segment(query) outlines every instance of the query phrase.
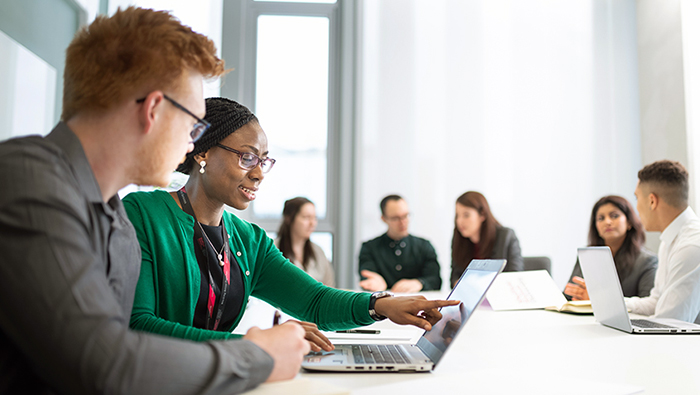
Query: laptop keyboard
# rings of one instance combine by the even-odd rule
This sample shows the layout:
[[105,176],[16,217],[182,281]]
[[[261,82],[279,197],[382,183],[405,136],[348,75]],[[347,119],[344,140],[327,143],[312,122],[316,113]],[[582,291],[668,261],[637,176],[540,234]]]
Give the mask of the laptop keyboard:
[[665,328],[663,329],[670,328],[668,329],[677,327],[662,324],[655,322],[643,319],[631,319],[632,326],[633,325],[642,328]]
[[396,345],[353,345],[352,347],[355,363],[360,364],[408,364],[409,362],[407,357],[401,347],[397,347]]

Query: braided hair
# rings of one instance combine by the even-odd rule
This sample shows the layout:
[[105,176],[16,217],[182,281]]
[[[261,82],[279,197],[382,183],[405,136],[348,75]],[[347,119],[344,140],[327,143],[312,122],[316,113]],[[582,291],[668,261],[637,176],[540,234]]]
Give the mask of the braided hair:
[[205,100],[206,106],[206,114],[204,119],[210,122],[211,126],[200,139],[195,142],[193,151],[187,154],[185,161],[177,167],[177,171],[185,174],[189,174],[195,163],[194,156],[207,151],[225,138],[251,121],[258,121],[257,117],[246,107],[232,100],[224,98],[218,97],[216,98],[208,98]]

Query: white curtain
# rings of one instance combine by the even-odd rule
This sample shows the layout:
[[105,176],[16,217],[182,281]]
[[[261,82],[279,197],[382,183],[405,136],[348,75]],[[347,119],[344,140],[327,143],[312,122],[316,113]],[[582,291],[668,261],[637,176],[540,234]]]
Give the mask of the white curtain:
[[360,202],[356,225],[360,239],[367,240],[385,231],[377,205],[384,195],[395,192],[405,196],[412,211],[411,233],[430,239],[438,252],[443,279],[449,279],[455,198],[467,190],[484,192],[497,219],[518,234],[524,256],[546,255],[553,259],[553,278],[563,289],[576,259],[576,248],[586,244],[590,211],[595,201],[605,194],[619,194],[633,201],[637,170],[641,167],[635,8],[635,1],[505,0],[386,0],[362,2],[360,21],[359,146],[357,150],[357,198]]

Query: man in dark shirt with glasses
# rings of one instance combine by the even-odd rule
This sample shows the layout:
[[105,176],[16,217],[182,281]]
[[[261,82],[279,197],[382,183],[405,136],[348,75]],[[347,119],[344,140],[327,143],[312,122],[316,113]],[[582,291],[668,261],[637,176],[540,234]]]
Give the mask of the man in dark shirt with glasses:
[[360,286],[364,289],[372,291],[379,291],[390,290],[394,292],[409,293],[432,290],[440,290],[441,285],[440,268],[435,250],[429,241],[409,234],[408,230],[410,218],[408,206],[405,200],[399,195],[389,195],[382,199],[380,206],[383,221],[387,224],[388,229],[386,233],[372,240],[363,243],[359,258],[359,268],[362,279]]

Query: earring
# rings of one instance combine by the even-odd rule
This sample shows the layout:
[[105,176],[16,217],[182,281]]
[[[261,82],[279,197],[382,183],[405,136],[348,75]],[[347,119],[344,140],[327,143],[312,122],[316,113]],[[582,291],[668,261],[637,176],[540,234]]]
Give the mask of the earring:
[[199,164],[200,164],[200,168],[199,172],[202,174],[206,173],[205,172],[206,161],[202,160]]

